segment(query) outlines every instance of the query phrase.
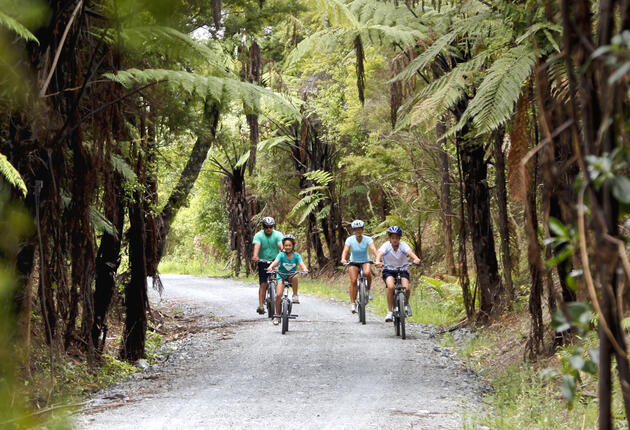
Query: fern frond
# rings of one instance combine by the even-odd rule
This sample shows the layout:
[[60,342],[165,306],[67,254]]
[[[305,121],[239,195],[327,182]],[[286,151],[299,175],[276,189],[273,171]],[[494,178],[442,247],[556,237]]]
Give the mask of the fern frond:
[[14,18],[1,11],[0,12],[0,27],[4,27],[13,32],[23,39],[27,41],[32,41],[38,44],[40,43],[35,36],[22,24]]
[[331,172],[326,171],[322,170],[314,170],[304,174],[305,178],[314,182],[320,185],[326,186],[333,180],[333,176]]
[[489,12],[480,14],[467,19],[459,23],[448,33],[440,37],[423,52],[406,66],[405,69],[390,81],[407,80],[414,76],[417,72],[423,70],[441,53],[446,50],[455,40],[459,36],[472,32],[480,26],[483,21],[489,17]]
[[461,128],[470,118],[477,130],[478,136],[495,130],[510,118],[514,110],[515,105],[521,94],[523,85],[527,78],[531,75],[536,59],[536,53],[530,45],[522,45],[510,49],[502,55],[493,63],[479,87],[475,96],[470,102],[458,125]]
[[315,53],[322,52],[331,52],[339,45],[339,41],[343,34],[344,33],[338,30],[324,29],[313,34],[300,42],[289,54],[285,60],[283,69],[288,72],[293,71],[299,61]]
[[135,173],[129,164],[122,158],[115,154],[111,154],[111,161],[113,169],[117,172],[125,179],[129,182],[134,183],[136,182],[137,178]]
[[18,171],[15,168],[9,161],[5,155],[0,153],[0,173],[4,178],[7,182],[17,189],[26,197],[28,191],[25,183]]
[[358,27],[359,23],[355,16],[343,1],[335,0],[315,0],[314,3],[316,9],[325,15],[332,26],[337,27],[354,28]]
[[130,69],[114,74],[108,73],[103,76],[121,84],[127,88],[137,84],[145,84],[153,82],[167,82],[172,92],[184,91],[189,94],[196,95],[204,99],[209,97],[220,103],[236,103],[245,106],[248,111],[259,112],[265,107],[299,119],[299,110],[295,105],[299,105],[299,101],[269,90],[261,86],[231,78],[205,75],[197,73],[162,69]]
[[115,228],[109,220],[98,210],[92,206],[90,208],[90,220],[96,231],[101,233],[105,233],[115,237],[117,236],[117,232]]

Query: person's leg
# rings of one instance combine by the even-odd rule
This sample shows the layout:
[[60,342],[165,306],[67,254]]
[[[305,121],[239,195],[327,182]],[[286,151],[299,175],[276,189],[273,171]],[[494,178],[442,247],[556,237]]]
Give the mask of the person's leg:
[[355,303],[357,294],[357,281],[359,272],[359,268],[355,266],[348,266],[348,271],[350,279],[350,301],[351,303]]
[[262,282],[264,283],[260,283],[259,292],[259,306],[262,307],[265,299],[266,293],[266,291],[268,284],[267,282]]
[[369,289],[371,288],[372,278],[371,265],[370,263],[367,263],[363,264],[363,273],[367,280],[367,288]]
[[280,309],[280,308],[282,297],[284,290],[284,284],[283,280],[278,280],[276,290],[276,315],[280,315],[281,310]]
[[401,283],[403,287],[405,287],[407,300],[407,302],[410,296],[410,284],[409,279],[402,277],[401,278]]
[[394,294],[395,284],[395,278],[392,276],[388,276],[386,279],[387,294],[388,308],[389,312],[393,311]]
[[297,276],[292,276],[294,277],[290,278],[293,294],[296,295],[298,294],[298,280]]

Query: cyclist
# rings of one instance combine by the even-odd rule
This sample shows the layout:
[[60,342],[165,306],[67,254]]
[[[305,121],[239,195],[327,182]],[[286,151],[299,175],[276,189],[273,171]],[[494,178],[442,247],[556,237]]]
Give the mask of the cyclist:
[[[385,242],[379,249],[376,258],[375,264],[379,266],[383,265],[387,267],[383,268],[382,277],[386,284],[387,289],[388,311],[385,321],[390,323],[393,319],[393,307],[396,271],[388,269],[387,266],[402,266],[408,263],[408,257],[412,259],[415,264],[419,264],[420,260],[417,256],[411,249],[408,244],[400,240],[403,233],[402,229],[397,226],[390,226],[387,231],[389,241]],[[407,303],[405,311],[408,317],[412,315],[410,306],[408,302],[409,298],[410,290],[409,274],[407,270],[401,271],[401,284],[406,288]]]
[[[298,287],[298,279],[295,274],[288,277],[286,274],[297,271],[298,267],[300,271],[309,272],[299,253],[294,252],[296,240],[293,235],[287,234],[282,239],[282,243],[284,250],[279,253],[267,269],[268,273],[272,271],[278,266],[276,298],[276,315],[280,315],[280,309],[282,297],[284,289],[284,280],[290,278],[293,292],[292,299],[293,304],[299,304]],[[273,325],[278,325],[281,319],[276,316],[273,320]]]
[[259,304],[257,311],[260,315],[265,313],[263,305],[266,293],[267,285],[267,269],[270,263],[259,261],[259,259],[270,261],[274,260],[279,251],[282,251],[282,242],[283,234],[274,229],[275,221],[273,217],[266,217],[262,219],[262,225],[263,229],[256,234],[253,239],[254,248],[253,252],[252,261],[257,262],[259,275]]
[[[345,265],[349,263],[348,271],[350,279],[350,292],[351,312],[356,314],[357,310],[356,300],[357,294],[357,279],[359,275],[359,265],[355,262],[365,262],[369,260],[368,253],[368,248],[375,256],[377,252],[372,238],[363,234],[364,224],[363,220],[355,220],[350,224],[354,234],[346,239],[341,258],[341,263]],[[362,263],[363,272],[367,279],[369,294],[369,300],[373,299],[373,295],[371,289],[372,276],[370,263]],[[346,260],[350,251],[350,261]]]

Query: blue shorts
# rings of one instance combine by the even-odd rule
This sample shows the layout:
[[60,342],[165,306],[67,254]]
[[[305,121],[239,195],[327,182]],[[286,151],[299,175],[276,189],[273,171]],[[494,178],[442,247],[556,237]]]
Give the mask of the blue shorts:
[[268,281],[268,276],[270,274],[266,271],[270,264],[271,263],[258,261],[259,282],[260,284],[265,283]]
[[[385,282],[387,278],[391,276],[395,279],[398,271],[395,270],[385,269],[382,272],[382,278]],[[408,271],[404,270],[405,271],[400,271],[401,278],[405,278],[405,279],[409,280],[410,278]]]

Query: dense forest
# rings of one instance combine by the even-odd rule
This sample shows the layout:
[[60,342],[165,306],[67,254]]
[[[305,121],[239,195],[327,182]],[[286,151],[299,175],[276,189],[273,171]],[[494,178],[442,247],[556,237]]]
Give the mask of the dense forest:
[[[83,357],[92,369],[102,365],[110,318],[123,320],[119,358],[132,362],[145,357],[149,288],[162,288],[158,268],[161,262],[202,258],[205,263],[228,268],[235,276],[252,274],[252,239],[264,216],[274,216],[281,231],[296,235],[299,249],[317,277],[336,271],[352,219],[365,219],[367,232],[379,238],[391,224],[400,225],[427,274],[457,278],[464,326],[483,328],[511,313],[518,297],[527,299],[529,332],[524,359],[535,360],[577,343],[586,332],[597,332],[599,349],[574,353],[562,375],[562,392],[571,404],[579,393],[581,374],[595,374],[598,381],[599,427],[607,430],[627,419],[611,414],[615,384],[625,411],[630,410],[630,385],[625,302],[630,274],[628,253],[630,193],[630,0],[211,0],[0,0],[0,175],[2,331],[0,399],[8,399],[30,374],[32,333],[40,335],[47,346],[49,366],[67,354]],[[0,408],[0,420],[17,420],[31,408],[27,401],[19,408]]]

